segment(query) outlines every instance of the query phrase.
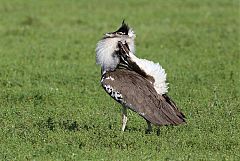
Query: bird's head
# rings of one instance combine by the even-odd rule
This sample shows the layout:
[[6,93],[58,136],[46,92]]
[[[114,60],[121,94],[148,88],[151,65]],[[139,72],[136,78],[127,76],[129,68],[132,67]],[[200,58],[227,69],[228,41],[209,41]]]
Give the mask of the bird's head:
[[134,43],[135,35],[133,30],[123,21],[120,27],[117,31],[111,32],[104,34],[103,38],[97,43],[96,52],[96,62],[101,65],[103,71],[108,71],[113,70],[116,68],[120,61],[120,59],[116,52],[118,49],[118,42],[120,41],[128,44],[129,48],[132,53],[135,53]]
[[106,33],[103,38],[107,39],[108,38],[115,38],[119,37],[123,38],[121,37],[130,38],[135,38],[135,35],[133,30],[126,24],[124,20],[123,21],[120,27],[117,31]]

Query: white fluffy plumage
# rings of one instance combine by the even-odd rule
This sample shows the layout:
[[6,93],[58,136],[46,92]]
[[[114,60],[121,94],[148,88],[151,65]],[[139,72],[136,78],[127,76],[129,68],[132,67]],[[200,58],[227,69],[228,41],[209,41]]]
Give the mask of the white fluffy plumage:
[[165,71],[159,63],[155,63],[152,61],[151,61],[144,59],[137,58],[134,54],[130,52],[129,55],[134,62],[148,75],[152,76],[153,77],[155,81],[154,83],[154,87],[158,94],[162,95],[168,92],[168,83],[166,83],[166,75]]
[[120,59],[116,54],[117,47],[118,41],[127,42],[128,46],[129,44],[130,51],[135,52],[134,41],[135,35],[133,30],[131,29],[130,28],[128,35],[124,35],[110,38],[104,38],[100,40],[97,44],[96,51],[96,63],[102,66],[102,70],[105,71],[110,70],[114,70],[119,63]]

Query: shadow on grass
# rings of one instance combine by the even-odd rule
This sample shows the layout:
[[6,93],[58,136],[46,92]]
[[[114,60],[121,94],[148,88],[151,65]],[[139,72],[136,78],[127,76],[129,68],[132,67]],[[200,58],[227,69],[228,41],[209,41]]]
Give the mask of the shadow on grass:
[[[75,120],[68,120],[70,119],[62,120],[55,120],[54,118],[50,117],[49,117],[44,120],[42,120],[36,123],[36,126],[40,129],[46,129],[52,131],[56,131],[54,130],[60,129],[73,132],[84,130],[85,131],[90,131],[95,129],[96,130],[100,128],[99,125],[97,125],[86,123],[80,123]],[[125,130],[125,132],[130,133],[141,132],[145,132],[146,129],[144,129],[141,127],[131,127],[127,126]],[[108,124],[107,129],[107,130],[114,131],[118,130],[117,131],[121,132],[121,129],[118,129],[117,122],[113,122],[112,124],[110,123]],[[150,133],[145,133],[148,134]]]
[[[47,130],[54,131],[58,129],[59,129],[71,132],[84,131],[93,131],[94,134],[102,131],[102,130],[106,132],[107,131],[111,133],[111,131],[114,133],[120,133],[122,132],[120,128],[118,128],[117,123],[118,122],[110,123],[109,123],[106,129],[101,129],[103,128],[98,125],[97,125],[86,123],[81,123],[75,120],[68,120],[70,119],[62,120],[54,120],[54,118],[50,117],[49,117],[44,120],[39,121],[36,125],[40,130]],[[161,130],[160,128],[156,128],[152,131],[150,132],[145,129],[146,128],[139,127],[135,127],[127,126],[124,132],[125,133],[141,133],[144,135],[155,135],[160,136],[161,134]],[[168,128],[172,128],[174,127],[170,127]]]
[[53,131],[57,129],[61,129],[69,131],[77,131],[84,130],[88,131],[95,128],[95,125],[93,125],[81,124],[74,120],[55,120],[51,117],[49,117],[45,120],[43,120],[37,123],[38,128],[43,129],[47,129]]

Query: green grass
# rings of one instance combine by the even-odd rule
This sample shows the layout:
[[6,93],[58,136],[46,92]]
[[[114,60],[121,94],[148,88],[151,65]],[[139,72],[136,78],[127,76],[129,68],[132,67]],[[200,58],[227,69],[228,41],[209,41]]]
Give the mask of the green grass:
[[[198,1],[191,0],[179,1],[171,0],[153,1],[141,0],[117,1],[77,0],[51,1],[43,0],[39,1],[29,0],[0,0],[0,136],[0,160],[185,160],[240,160],[240,98],[240,74],[239,27],[240,13],[238,0]],[[146,125],[144,120],[134,113],[130,113],[126,132],[121,133],[121,106],[110,98],[100,86],[100,67],[95,65],[95,46],[103,33],[115,30],[120,24],[123,18],[133,27],[137,35],[136,41],[137,55],[159,63],[167,70],[170,87],[169,94],[181,108],[187,117],[187,125],[176,127],[162,127],[159,137],[155,126],[153,133],[146,135],[145,131]]]

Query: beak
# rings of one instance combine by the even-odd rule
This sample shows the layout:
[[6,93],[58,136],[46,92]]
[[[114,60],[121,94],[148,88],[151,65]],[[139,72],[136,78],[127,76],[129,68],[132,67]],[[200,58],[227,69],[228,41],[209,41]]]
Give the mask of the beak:
[[105,38],[112,38],[116,36],[116,32],[111,32],[104,34]]

